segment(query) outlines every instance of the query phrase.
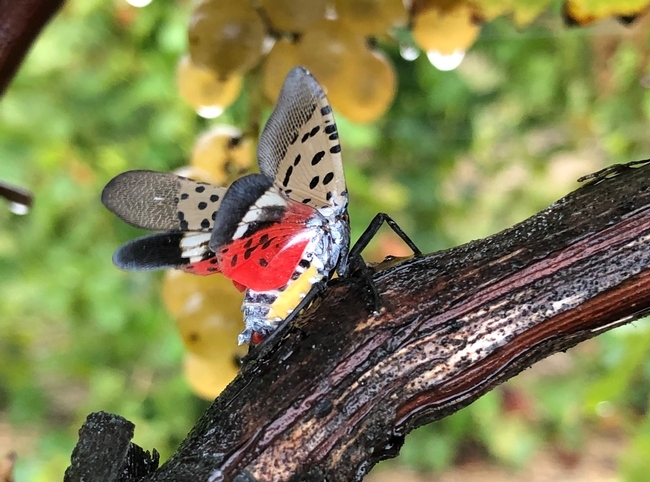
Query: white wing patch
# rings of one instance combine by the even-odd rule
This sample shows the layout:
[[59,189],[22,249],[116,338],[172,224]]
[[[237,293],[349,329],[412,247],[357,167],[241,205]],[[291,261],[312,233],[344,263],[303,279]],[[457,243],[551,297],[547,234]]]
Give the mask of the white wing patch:
[[210,251],[208,245],[211,237],[211,233],[196,233],[198,234],[186,235],[184,236],[180,243],[181,253],[181,258],[188,258],[192,264],[204,259],[206,253]]
[[249,228],[250,224],[264,219],[265,215],[271,208],[276,207],[284,210],[287,206],[287,201],[279,192],[277,188],[273,186],[262,195],[248,210],[237,227],[234,234],[233,239],[240,239],[245,235]]

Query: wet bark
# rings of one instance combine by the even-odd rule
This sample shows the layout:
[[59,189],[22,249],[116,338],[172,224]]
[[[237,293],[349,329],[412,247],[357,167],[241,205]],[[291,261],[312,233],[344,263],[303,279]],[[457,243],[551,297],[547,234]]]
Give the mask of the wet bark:
[[624,169],[607,179],[602,176],[527,220],[499,234],[452,249],[401,262],[377,271],[374,279],[382,295],[383,309],[377,317],[367,311],[368,292],[362,280],[353,278],[333,283],[320,299],[247,361],[238,377],[208,409],[172,458],[142,481],[244,480],[359,480],[379,460],[397,455],[405,435],[416,427],[450,415],[539,360],[643,315],[650,307],[650,166]]

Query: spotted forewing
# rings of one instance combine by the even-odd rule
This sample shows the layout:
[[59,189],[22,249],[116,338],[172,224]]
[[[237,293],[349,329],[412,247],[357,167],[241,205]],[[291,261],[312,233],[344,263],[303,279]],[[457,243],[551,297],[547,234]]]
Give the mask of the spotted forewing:
[[209,251],[208,244],[215,217],[227,189],[206,183],[196,181],[175,175],[144,170],[136,170],[122,173],[109,182],[102,193],[102,202],[111,211],[127,223],[139,228],[166,232],[137,238],[121,246],[116,252],[113,258],[116,265],[125,269],[157,269],[170,267],[185,268],[192,265],[192,271],[201,274],[208,274],[219,270],[210,265],[202,266],[197,264],[214,254]]
[[220,187],[171,174],[145,170],[135,170],[122,173],[110,181],[102,192],[102,203],[111,211],[127,223],[139,228],[157,231],[173,230],[211,232],[216,214],[227,188]]
[[[316,81],[305,69],[295,68],[289,74],[282,89],[278,102],[261,135],[258,150],[258,157],[261,174],[253,174],[236,180],[226,193],[222,207],[217,214],[209,249],[215,252],[220,268],[225,275],[256,290],[276,289],[286,284],[301,258],[310,238],[318,235],[309,224],[310,219],[318,215],[316,211],[331,214],[335,208],[345,209],[347,198],[336,125],[325,95]],[[266,241],[259,242],[260,237]]]
[[345,206],[347,202],[347,194],[343,170],[338,133],[331,108],[320,85],[305,69],[299,67],[292,70],[285,81],[276,107],[269,119],[261,135],[258,150],[259,165],[262,173],[271,179],[290,198],[318,209],[334,206]]

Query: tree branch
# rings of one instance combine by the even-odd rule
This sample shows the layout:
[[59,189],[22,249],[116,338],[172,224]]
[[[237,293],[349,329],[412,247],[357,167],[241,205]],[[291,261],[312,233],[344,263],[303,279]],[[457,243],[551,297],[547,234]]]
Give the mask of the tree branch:
[[3,94],[16,72],[20,64],[34,41],[44,26],[62,5],[64,0],[0,0],[0,96]]
[[350,279],[334,282],[324,295],[270,343],[263,344],[237,377],[206,412],[171,459],[143,481],[238,480],[358,480],[381,459],[397,455],[405,434],[417,427],[456,412],[496,386],[541,359],[643,315],[650,307],[650,166],[623,170],[610,179],[596,179],[528,220],[491,237],[379,270],[374,278],[381,293],[384,307],[378,317],[367,314],[365,287],[360,280]]

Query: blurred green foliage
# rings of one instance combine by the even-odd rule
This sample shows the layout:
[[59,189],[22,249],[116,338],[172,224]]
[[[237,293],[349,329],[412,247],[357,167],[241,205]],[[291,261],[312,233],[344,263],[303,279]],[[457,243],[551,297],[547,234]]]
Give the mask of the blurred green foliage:
[[[28,216],[15,216],[0,201],[0,452],[19,451],[18,481],[56,480],[67,466],[77,430],[89,411],[103,410],[121,414],[136,423],[135,442],[146,448],[156,447],[166,459],[207,405],[190,393],[181,371],[183,348],[172,321],[161,306],[159,273],[120,273],[110,262],[115,247],[139,233],[116,219],[99,204],[100,190],[111,177],[132,167],[167,171],[185,164],[194,139],[208,124],[233,123],[242,127],[247,115],[245,96],[215,122],[201,119],[179,100],[174,83],[176,61],[186,50],[185,31],[190,3],[155,2],[139,11],[118,0],[71,1],[44,32],[0,105],[0,178],[33,189],[37,201]],[[339,118],[355,238],[377,211],[390,212],[425,251],[441,249],[494,233],[533,214],[576,187],[575,178],[609,164],[648,157],[650,104],[647,63],[650,53],[646,26],[629,31],[611,23],[574,31],[563,27],[557,14],[548,14],[521,31],[503,18],[484,26],[481,38],[454,72],[437,72],[422,55],[414,63],[400,59],[396,45],[384,45],[396,64],[400,84],[396,101],[382,120],[371,126],[357,126]],[[612,430],[631,442],[619,465],[625,480],[643,480],[650,469],[650,423],[647,414],[650,389],[650,334],[645,323],[640,322],[584,344],[539,369],[534,368],[450,418],[411,433],[397,462],[424,470],[442,470],[453,464],[468,447],[475,447],[504,464],[521,467],[544,442],[579,454],[583,440],[596,431]]]

